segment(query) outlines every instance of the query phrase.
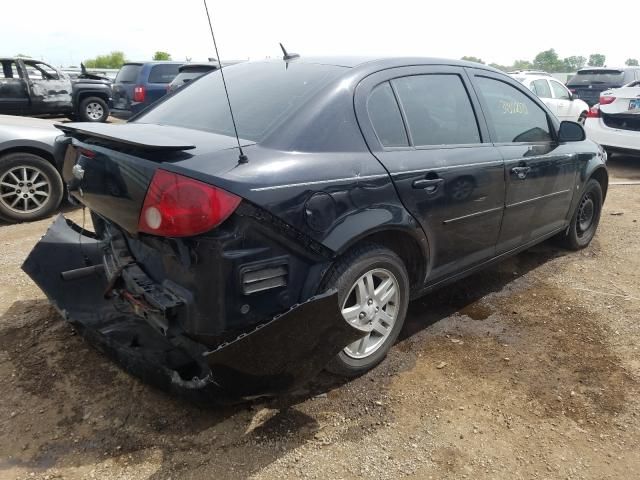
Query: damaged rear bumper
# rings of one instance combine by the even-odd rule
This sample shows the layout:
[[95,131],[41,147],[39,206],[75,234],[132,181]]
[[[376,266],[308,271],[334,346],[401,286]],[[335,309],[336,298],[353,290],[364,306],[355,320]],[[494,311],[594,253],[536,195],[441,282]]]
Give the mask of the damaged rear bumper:
[[[316,296],[246,333],[213,349],[195,341],[186,332],[169,328],[163,335],[154,322],[146,318],[148,304],[138,292],[128,290],[112,296],[114,274],[109,265],[110,248],[60,215],[28,256],[22,268],[35,281],[66,320],[94,345],[118,362],[124,369],[150,383],[178,393],[221,402],[264,395],[274,395],[293,390],[316,374],[343,348],[365,334],[344,320],[338,308],[337,294],[335,290]],[[161,287],[143,282],[142,286],[152,290]],[[61,274],[81,269],[78,274]],[[145,308],[140,308],[136,301],[144,302]]]

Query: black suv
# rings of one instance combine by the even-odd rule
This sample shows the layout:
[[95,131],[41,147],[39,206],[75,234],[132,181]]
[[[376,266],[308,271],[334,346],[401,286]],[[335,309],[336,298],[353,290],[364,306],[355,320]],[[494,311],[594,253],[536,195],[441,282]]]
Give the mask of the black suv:
[[640,80],[640,67],[611,68],[605,67],[591,67],[579,70],[566,84],[569,89],[575,98],[579,98],[586,102],[590,107],[599,102],[599,97],[601,92],[614,88],[619,88],[635,80]]

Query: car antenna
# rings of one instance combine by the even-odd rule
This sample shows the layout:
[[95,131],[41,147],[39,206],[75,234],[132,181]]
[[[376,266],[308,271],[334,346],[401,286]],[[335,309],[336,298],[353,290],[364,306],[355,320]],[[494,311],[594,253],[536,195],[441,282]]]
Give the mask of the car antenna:
[[300,55],[296,53],[288,53],[282,43],[279,43],[283,53],[283,60],[287,61],[293,59],[298,58]]
[[244,154],[239,137],[237,128],[225,79],[223,71],[224,70],[223,65],[220,59],[210,16],[206,0],[203,0],[214,45],[214,47],[224,88],[235,134],[239,150],[239,163],[248,163],[248,157]]

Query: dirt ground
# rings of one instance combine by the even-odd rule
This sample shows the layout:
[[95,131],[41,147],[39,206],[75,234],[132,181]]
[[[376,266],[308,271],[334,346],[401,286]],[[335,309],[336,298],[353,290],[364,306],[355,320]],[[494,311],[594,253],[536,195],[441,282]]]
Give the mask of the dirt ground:
[[[209,479],[266,478],[575,479],[640,479],[640,185],[611,185],[597,236],[590,247],[578,253],[559,250],[550,242],[412,303],[402,337],[385,361],[371,373],[346,383],[323,373],[301,396],[224,408],[202,408],[171,397],[132,378],[82,340],[54,311],[38,288],[20,271],[20,264],[51,221],[0,227],[0,479]],[[610,162],[612,181],[640,180],[640,159],[613,157]],[[67,212],[79,221],[80,211]]]

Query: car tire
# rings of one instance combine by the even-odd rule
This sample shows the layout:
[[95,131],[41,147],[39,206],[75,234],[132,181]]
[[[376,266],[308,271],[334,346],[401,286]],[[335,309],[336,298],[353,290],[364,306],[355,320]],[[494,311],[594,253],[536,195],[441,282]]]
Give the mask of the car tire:
[[109,115],[109,108],[106,102],[102,98],[96,97],[87,97],[81,101],[78,113],[78,117],[80,121],[89,122],[105,122]]
[[13,223],[39,220],[53,213],[59,206],[63,197],[63,184],[60,174],[50,162],[40,156],[29,153],[11,153],[0,158],[0,218]]
[[410,284],[406,268],[399,256],[392,251],[376,244],[367,244],[353,249],[343,256],[333,267],[324,283],[325,288],[335,287],[338,291],[339,306],[346,320],[361,325],[370,324],[373,329],[364,337],[346,347],[325,368],[335,374],[348,377],[358,376],[371,369],[381,362],[396,340],[404,324],[409,300],[409,288]]
[[587,182],[573,215],[568,229],[560,239],[562,244],[567,248],[573,250],[579,250],[587,247],[595,235],[601,215],[603,199],[602,189],[600,183],[596,180],[592,178]]

